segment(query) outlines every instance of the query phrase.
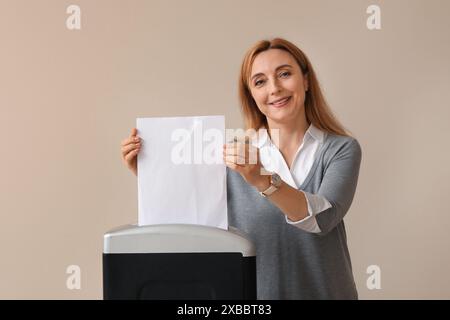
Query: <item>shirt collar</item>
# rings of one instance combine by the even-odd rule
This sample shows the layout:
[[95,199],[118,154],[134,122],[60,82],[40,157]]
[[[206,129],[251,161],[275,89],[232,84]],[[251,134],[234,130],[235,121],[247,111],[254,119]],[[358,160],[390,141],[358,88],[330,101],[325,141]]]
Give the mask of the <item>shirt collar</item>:
[[[266,129],[265,128],[261,128],[261,129],[257,131],[257,134],[255,140],[254,138],[252,144],[257,147],[260,148],[267,146],[273,145],[273,144],[270,138]],[[303,139],[303,141],[310,137],[316,140],[320,143],[322,143],[324,139],[324,132],[316,127],[312,124],[311,123],[309,127],[307,130]]]
[[316,127],[312,124],[311,124],[306,133],[313,137],[314,139],[320,141],[318,142],[322,143],[324,139],[324,132]]

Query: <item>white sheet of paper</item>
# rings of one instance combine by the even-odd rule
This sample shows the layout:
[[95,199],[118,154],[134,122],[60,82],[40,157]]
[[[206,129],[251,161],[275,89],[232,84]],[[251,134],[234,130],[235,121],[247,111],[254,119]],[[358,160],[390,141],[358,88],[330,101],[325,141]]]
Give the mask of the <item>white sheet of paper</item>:
[[175,223],[204,225],[228,229],[226,182],[226,167],[222,158],[223,145],[225,141],[225,116],[200,116],[194,117],[137,118],[137,133],[141,140],[142,147],[138,157],[138,225],[169,224]]

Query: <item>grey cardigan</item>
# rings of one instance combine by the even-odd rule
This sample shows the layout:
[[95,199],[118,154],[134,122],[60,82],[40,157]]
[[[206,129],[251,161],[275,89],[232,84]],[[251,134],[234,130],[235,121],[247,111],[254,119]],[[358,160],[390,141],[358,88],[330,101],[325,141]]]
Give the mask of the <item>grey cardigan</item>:
[[345,227],[343,219],[352,202],[357,184],[361,159],[361,147],[355,138],[326,134],[324,140],[318,151],[311,170],[299,189],[323,196],[331,203],[332,207],[316,215],[317,222],[321,230],[319,234],[309,233],[287,223],[284,214],[266,198],[261,197],[255,188],[247,184],[237,172],[227,168],[228,224],[237,228],[247,234],[256,246],[257,282],[257,299],[357,299],[358,295],[354,281],[350,256],[348,251]]

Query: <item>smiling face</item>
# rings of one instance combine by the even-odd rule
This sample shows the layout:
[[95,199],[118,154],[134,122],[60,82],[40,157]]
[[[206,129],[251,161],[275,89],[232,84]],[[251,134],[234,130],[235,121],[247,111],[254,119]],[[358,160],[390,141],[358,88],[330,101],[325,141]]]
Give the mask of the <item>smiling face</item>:
[[270,127],[299,122],[300,119],[305,117],[304,105],[305,99],[305,91],[308,87],[308,83],[306,77],[304,77],[298,64],[290,53],[279,49],[269,49],[258,54],[253,63],[249,82],[249,86],[252,96],[261,112],[266,116]]

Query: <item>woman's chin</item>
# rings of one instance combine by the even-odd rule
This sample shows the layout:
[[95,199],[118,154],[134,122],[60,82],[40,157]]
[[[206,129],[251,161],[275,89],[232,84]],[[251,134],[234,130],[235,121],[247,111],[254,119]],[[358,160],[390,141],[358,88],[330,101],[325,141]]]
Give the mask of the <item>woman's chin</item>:
[[294,122],[298,122],[298,120],[300,117],[300,115],[292,110],[285,109],[287,110],[281,110],[274,112],[269,112],[271,113],[267,115],[267,118],[274,122],[281,124],[288,124],[294,121]]
[[276,114],[278,115],[272,115],[268,117],[272,122],[279,123],[286,123],[290,122],[291,117],[289,117],[286,115],[282,115]]
[[288,108],[284,109],[283,107],[283,109],[279,109],[271,110],[270,115],[269,117],[274,118],[280,120],[286,119],[290,117],[292,117],[292,110],[291,110]]

